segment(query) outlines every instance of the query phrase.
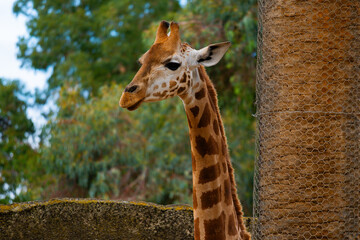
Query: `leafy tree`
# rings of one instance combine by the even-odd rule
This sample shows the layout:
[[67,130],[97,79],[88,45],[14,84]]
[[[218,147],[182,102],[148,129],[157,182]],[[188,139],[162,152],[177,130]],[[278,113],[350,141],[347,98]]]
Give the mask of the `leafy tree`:
[[80,85],[82,91],[96,93],[102,85],[130,79],[137,67],[134,57],[143,53],[145,49],[141,36],[142,32],[153,21],[159,21],[166,12],[179,10],[179,3],[174,0],[158,0],[152,1],[140,0],[136,1],[124,0],[120,1],[116,0],[54,0],[50,1],[32,0],[17,0],[14,5],[13,10],[15,14],[22,14],[28,17],[27,27],[29,32],[29,37],[22,37],[17,44],[19,49],[18,58],[22,60],[23,64],[38,70],[53,69],[52,75],[48,80],[50,90],[58,88],[66,82],[72,82]]
[[[51,137],[47,146],[42,146],[42,161],[50,172],[60,176],[56,191],[50,192],[51,196],[73,196],[111,198],[134,199],[145,199],[165,204],[176,202],[190,202],[192,192],[190,143],[188,139],[187,122],[183,107],[175,101],[145,104],[140,111],[131,112],[115,107],[123,88],[117,85],[102,88],[98,97],[93,97],[89,102],[84,103],[79,89],[65,85],[61,89],[58,105],[61,109],[55,118],[49,122]],[[171,116],[166,114],[171,111]]]
[[[245,88],[251,88],[253,94],[255,83],[256,49],[257,19],[257,0],[251,0],[242,1],[234,0],[218,1],[216,0],[190,0],[182,16],[181,15],[183,39],[187,41],[196,48],[200,48],[208,45],[214,42],[226,41],[230,41],[232,45],[222,61],[213,68],[208,68],[209,76],[216,76],[216,81],[215,83],[220,94],[225,95],[227,103],[238,104],[241,97],[243,97]],[[228,94],[235,94],[235,97]]]
[[44,140],[40,148],[41,157],[48,174],[55,174],[57,179],[56,188],[46,191],[52,196],[72,196],[139,199],[167,203],[180,202],[191,203],[191,164],[187,125],[181,103],[175,99],[169,102],[145,104],[140,110],[133,112],[125,112],[117,107],[122,85],[127,84],[138,69],[136,59],[147,50],[152,43],[159,20],[164,19],[174,20],[181,23],[182,39],[196,48],[201,48],[211,43],[228,40],[232,42],[232,47],[223,60],[216,66],[207,70],[218,91],[222,115],[227,133],[230,150],[245,214],[251,214],[254,149],[255,120],[250,114],[254,113],[256,44],[256,0],[239,1],[233,0],[220,1],[214,0],[190,0],[184,8],[180,8],[178,1],[159,0],[153,1],[84,0],[64,1],[17,0],[14,6],[14,13],[28,15],[28,26],[30,37],[21,38],[18,43],[19,51],[18,55],[24,64],[36,69],[53,68],[53,73],[49,80],[49,90],[59,94],[57,104],[59,111],[50,120],[43,132]]
[[30,182],[36,178],[36,173],[39,172],[37,160],[37,153],[26,140],[34,134],[34,126],[32,122],[26,115],[27,103],[23,100],[28,94],[23,92],[23,86],[17,81],[9,81],[0,78],[0,199],[0,203],[8,203],[14,201],[22,201],[31,199],[31,194],[36,194],[35,192],[31,193],[26,189],[31,187]]

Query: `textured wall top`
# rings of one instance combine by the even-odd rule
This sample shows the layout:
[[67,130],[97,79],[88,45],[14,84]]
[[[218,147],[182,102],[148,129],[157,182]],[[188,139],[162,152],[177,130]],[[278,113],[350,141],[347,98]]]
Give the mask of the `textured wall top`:
[[[193,240],[193,211],[191,207],[186,205],[174,205],[162,206],[151,203],[86,199],[54,199],[49,201],[20,203],[9,205],[0,205],[0,240],[7,239],[55,239],[59,240],[66,239],[95,239],[100,240],[104,239],[149,240]],[[246,217],[245,222],[249,231],[250,219]]]
[[149,239],[153,240],[160,239],[179,239],[184,240],[189,239],[193,239],[193,215],[192,208],[188,206],[163,206],[141,202],[112,201],[81,199],[55,199],[44,202],[32,202],[8,205],[0,205],[0,239],[114,239],[141,240]]

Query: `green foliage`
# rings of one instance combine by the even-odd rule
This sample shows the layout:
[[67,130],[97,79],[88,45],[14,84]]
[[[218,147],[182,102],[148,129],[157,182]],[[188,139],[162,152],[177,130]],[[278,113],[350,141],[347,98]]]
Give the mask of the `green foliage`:
[[[42,147],[42,161],[50,173],[66,178],[67,182],[81,188],[82,197],[137,199],[152,201],[164,204],[177,203],[186,203],[191,204],[192,185],[191,174],[191,157],[186,116],[181,101],[177,98],[155,103],[144,103],[140,110],[132,112],[116,107],[123,88],[117,84],[109,87],[103,87],[100,92],[99,97],[94,97],[85,104],[79,88],[64,86],[60,92],[58,104],[60,110],[56,117],[48,125],[51,136],[48,143]],[[253,147],[254,143],[252,138],[254,123],[251,119],[245,122],[233,118],[234,113],[229,109],[223,112],[223,117],[228,136],[230,151],[235,169],[239,189],[245,209],[251,209]],[[48,193],[62,196],[66,190],[59,185],[56,193]]]
[[0,203],[8,203],[14,201],[22,201],[31,199],[33,196],[25,189],[30,187],[30,182],[35,182],[36,177],[36,173],[39,173],[37,158],[37,152],[31,147],[27,141],[28,137],[34,134],[34,126],[31,120],[26,116],[27,104],[23,99],[29,94],[23,93],[23,86],[17,81],[8,81],[0,78],[0,199]]
[[86,90],[96,94],[99,88],[106,83],[128,81],[137,67],[133,57],[141,55],[145,50],[141,36],[142,32],[153,21],[159,21],[166,12],[179,10],[179,3],[174,0],[157,0],[153,1],[139,0],[135,1],[125,0],[120,1],[116,0],[54,0],[50,1],[30,0],[16,0],[13,10],[17,14],[25,14],[28,18],[27,26],[30,36],[21,38],[17,44],[19,49],[18,57],[27,65],[35,69],[43,70],[49,68],[53,68],[53,72],[48,81],[50,89],[56,89],[67,81],[71,81],[81,86],[82,90]]
[[[60,110],[55,119],[49,123],[51,137],[47,146],[42,146],[42,161],[50,172],[55,173],[66,178],[70,182],[74,182],[86,192],[85,197],[140,199],[145,199],[165,204],[176,202],[189,202],[191,194],[191,158],[187,127],[187,122],[182,105],[173,101],[169,101],[151,104],[144,104],[140,111],[129,112],[118,107],[117,103],[123,88],[117,85],[113,85],[109,87],[103,87],[100,92],[99,97],[93,97],[89,102],[84,103],[79,88],[65,86],[61,89],[58,104]],[[57,189],[61,192],[64,189]]]
[[56,188],[47,190],[48,196],[59,196],[117,198],[149,200],[165,204],[179,202],[191,204],[191,158],[186,117],[181,102],[177,99],[158,103],[144,104],[139,110],[132,112],[121,110],[117,105],[123,86],[129,82],[138,68],[136,61],[153,42],[157,25],[161,19],[175,20],[181,23],[182,39],[198,49],[215,42],[231,41],[232,45],[225,57],[219,64],[207,70],[218,91],[220,107],[228,138],[230,153],[235,170],[239,193],[246,215],[251,215],[254,150],[255,120],[252,115],[255,111],[253,103],[255,95],[256,29],[256,0],[237,1],[233,0],[192,0],[182,9],[176,0],[137,1],[99,0],[63,1],[17,0],[14,6],[14,13],[28,15],[28,27],[30,36],[22,38],[18,41],[19,52],[18,56],[24,64],[36,69],[53,68],[53,73],[49,80],[49,91],[59,95],[57,105],[60,109],[55,116],[51,118],[43,132],[43,142],[40,148],[41,159],[48,174],[57,178]]
[[[188,4],[182,17],[183,25],[182,27],[183,39],[189,42],[194,48],[201,48],[214,42],[231,41],[232,45],[222,61],[214,67],[207,70],[212,79],[216,79],[215,83],[219,93],[223,95],[228,103],[232,104],[239,102],[239,98],[243,96],[247,92],[241,92],[243,86],[254,88],[255,84],[255,64],[257,21],[256,17],[257,11],[257,0],[251,0],[244,1],[232,0],[221,1],[213,0],[191,0]],[[235,97],[228,94],[237,94]]]

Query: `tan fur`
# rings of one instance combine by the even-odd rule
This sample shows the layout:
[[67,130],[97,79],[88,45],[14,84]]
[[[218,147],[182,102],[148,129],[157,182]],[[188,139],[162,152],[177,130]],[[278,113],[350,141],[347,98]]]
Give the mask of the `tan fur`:
[[211,81],[206,72],[205,67],[201,66],[197,69],[199,69],[200,78],[204,79],[206,83],[207,88],[210,95],[211,101],[214,103],[216,110],[217,115],[219,120],[219,124],[220,130],[223,134],[227,152],[226,154],[227,156],[227,164],[230,177],[232,193],[232,197],[236,211],[239,225],[242,231],[241,233],[242,239],[249,240],[251,239],[251,235],[246,231],[246,228],[243,221],[243,216],[242,207],[238,197],[235,178],[234,175],[234,170],[230,161],[230,159],[228,153],[228,149],[227,140],[224,129],[222,120],[220,114],[217,98],[217,93],[212,82]]
[[[193,179],[193,191],[195,240],[229,240],[250,239],[250,235],[246,230],[242,218],[243,214],[241,205],[237,195],[236,185],[233,168],[230,161],[225,133],[218,106],[216,91],[203,66],[199,65],[200,61],[208,66],[216,64],[231,44],[227,43],[219,43],[206,48],[202,51],[195,51],[187,44],[180,41],[178,24],[162,21],[158,28],[155,41],[151,47],[139,60],[142,65],[132,81],[125,90],[120,99],[120,106],[134,111],[143,102],[159,101],[176,95],[180,97],[184,104],[188,120],[192,153]],[[176,64],[176,68],[168,67],[169,62]],[[166,33],[170,26],[170,36]]]

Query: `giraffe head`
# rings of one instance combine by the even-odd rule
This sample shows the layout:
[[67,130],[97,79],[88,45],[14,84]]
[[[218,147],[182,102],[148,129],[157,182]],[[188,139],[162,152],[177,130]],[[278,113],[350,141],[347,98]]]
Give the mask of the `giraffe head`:
[[[181,43],[178,24],[173,22],[169,23],[163,20],[158,27],[155,42],[151,47],[139,60],[141,66],[132,81],[125,89],[118,104],[122,107],[132,111],[138,108],[142,102],[148,102],[159,101],[176,95],[180,96],[189,90],[192,86],[192,71],[200,65],[207,66],[215,65],[223,56],[229,47],[231,42],[227,42],[212,44],[199,50],[195,50],[185,43]],[[167,33],[170,26],[170,34]]]

